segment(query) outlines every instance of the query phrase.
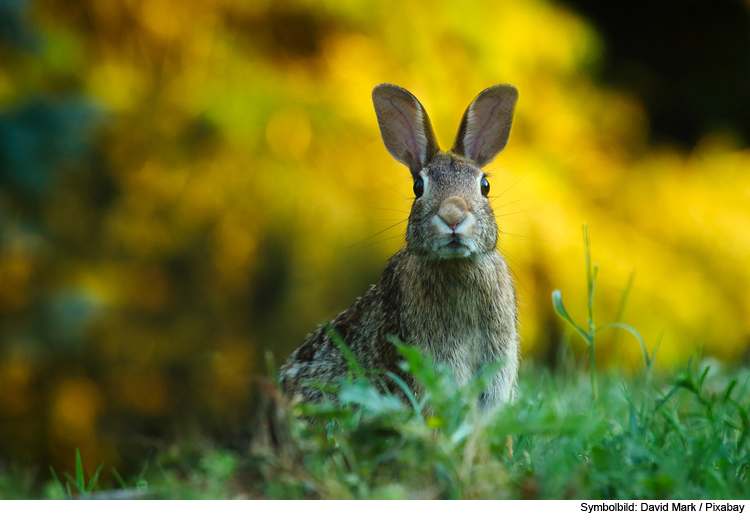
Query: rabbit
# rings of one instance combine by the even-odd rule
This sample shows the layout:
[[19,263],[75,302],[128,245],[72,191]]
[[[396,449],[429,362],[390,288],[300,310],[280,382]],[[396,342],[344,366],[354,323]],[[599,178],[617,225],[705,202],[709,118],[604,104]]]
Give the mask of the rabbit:
[[[487,412],[514,398],[519,360],[516,296],[508,266],[497,249],[498,227],[488,198],[489,182],[482,169],[504,149],[509,137],[518,91],[513,85],[499,84],[482,91],[464,113],[453,148],[445,153],[439,149],[427,112],[413,94],[393,84],[379,84],[371,94],[384,145],[395,159],[410,168],[415,198],[409,215],[405,246],[389,259],[379,281],[350,307],[331,320],[329,325],[355,355],[365,373],[375,370],[382,373],[382,384],[395,394],[400,392],[386,371],[399,375],[417,395],[421,389],[398,365],[403,360],[393,343],[393,337],[431,356],[436,364],[446,364],[460,387],[484,365],[498,362],[502,365],[479,398],[478,407]],[[347,375],[347,360],[324,325],[320,327],[290,356],[278,373],[282,390],[290,399],[305,402],[321,402],[323,394],[315,382],[332,383]]]

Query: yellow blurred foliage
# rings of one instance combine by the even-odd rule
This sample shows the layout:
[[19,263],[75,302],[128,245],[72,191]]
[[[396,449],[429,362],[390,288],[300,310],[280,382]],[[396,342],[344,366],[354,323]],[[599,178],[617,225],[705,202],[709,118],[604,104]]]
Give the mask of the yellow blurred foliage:
[[97,421],[103,410],[104,399],[100,389],[91,381],[82,377],[73,377],[65,380],[57,387],[50,416],[50,427],[52,435],[58,440],[72,446],[90,444],[96,435]]
[[250,387],[251,373],[257,370],[257,365],[253,364],[246,344],[237,342],[235,343],[224,343],[222,347],[212,353],[210,358],[209,397],[209,403],[210,407],[220,412],[226,412],[227,408],[238,410],[237,408],[245,401],[249,393]]
[[[496,210],[504,235],[501,245],[519,279],[524,349],[533,354],[547,330],[535,322],[550,309],[548,295],[536,288],[561,287],[573,313],[583,316],[581,223],[592,226],[594,258],[602,264],[600,299],[603,321],[612,315],[630,271],[636,270],[635,286],[625,318],[643,331],[650,343],[665,330],[662,361],[680,360],[700,345],[727,359],[742,351],[748,335],[746,252],[750,245],[744,201],[748,191],[740,176],[748,168],[747,153],[728,150],[709,138],[692,153],[646,144],[647,118],[637,99],[596,85],[589,73],[601,56],[601,43],[594,30],[575,14],[544,0],[515,0],[460,5],[450,2],[381,2],[343,3],[295,1],[276,3],[117,2],[83,8],[103,38],[107,31],[133,36],[117,48],[105,41],[93,59],[85,81],[90,93],[118,113],[112,156],[124,193],[107,218],[109,244],[146,259],[177,252],[207,225],[213,225],[212,262],[221,288],[246,290],[269,232],[289,246],[289,276],[280,314],[296,331],[267,343],[283,357],[304,332],[346,306],[364,285],[357,277],[334,306],[325,291],[335,287],[335,276],[364,258],[373,259],[367,278],[402,244],[403,223],[366,243],[356,244],[407,216],[410,183],[406,171],[390,159],[381,144],[368,93],[377,82],[395,82],[413,91],[428,108],[443,148],[449,148],[462,110],[479,90],[498,81],[518,85],[521,95],[509,148],[491,167]],[[175,157],[158,145],[173,143],[190,125],[196,113],[212,122],[222,139],[200,157]],[[154,281],[139,302],[158,306],[169,287]],[[540,267],[544,284],[526,270]],[[134,26],[123,28],[126,13]],[[624,347],[637,358],[636,347]]]
[[140,413],[149,416],[160,416],[168,412],[169,398],[168,388],[163,376],[158,372],[144,368],[129,367],[124,369],[118,369],[110,375],[110,384],[117,403],[128,411]]
[[21,255],[10,255],[0,261],[0,283],[4,286],[0,291],[0,308],[8,311],[21,309],[26,306],[30,299],[28,289],[33,270],[33,264],[32,260]]
[[12,359],[0,365],[0,414],[11,415],[15,415],[22,414],[30,409],[34,402],[34,396],[31,392],[31,384],[33,373],[31,365],[18,359]]
[[[601,324],[614,320],[630,273],[636,277],[623,320],[641,330],[649,346],[665,333],[658,361],[670,365],[684,361],[699,348],[723,359],[738,359],[750,344],[750,151],[737,148],[730,136],[709,133],[690,153],[670,144],[648,144],[649,120],[640,100],[597,83],[593,75],[602,58],[602,40],[585,20],[549,0],[413,1],[219,1],[133,0],[68,2],[43,0],[36,6],[35,19],[51,43],[39,66],[61,72],[50,84],[67,82],[101,105],[105,119],[98,140],[107,174],[86,181],[84,169],[74,168],[45,205],[43,218],[65,249],[39,273],[43,249],[4,250],[0,257],[0,313],[13,318],[33,305],[34,285],[56,292],[72,288],[84,294],[60,302],[81,329],[65,319],[56,332],[68,340],[66,356],[40,337],[26,360],[0,363],[0,385],[16,389],[0,393],[0,414],[24,413],[34,367],[41,369],[43,354],[73,363],[81,349],[90,370],[66,372],[47,396],[50,434],[56,445],[89,445],[105,454],[101,417],[115,410],[155,418],[191,411],[221,420],[246,403],[251,376],[261,370],[260,353],[271,349],[280,363],[312,329],[352,303],[377,278],[388,257],[401,247],[412,194],[409,172],[390,157],[382,145],[369,93],[378,82],[397,83],[414,93],[427,108],[443,150],[451,147],[461,114],[476,94],[495,83],[513,83],[521,94],[507,151],[490,165],[493,204],[502,233],[500,246],[516,275],[524,356],[556,354],[565,329],[552,312],[550,291],[561,288],[569,312],[580,322],[586,315],[581,223],[591,226],[594,260],[601,265],[595,312]],[[640,350],[622,334],[618,346],[600,347],[603,364],[641,369]],[[20,98],[29,83],[14,83],[0,72],[0,101]]]

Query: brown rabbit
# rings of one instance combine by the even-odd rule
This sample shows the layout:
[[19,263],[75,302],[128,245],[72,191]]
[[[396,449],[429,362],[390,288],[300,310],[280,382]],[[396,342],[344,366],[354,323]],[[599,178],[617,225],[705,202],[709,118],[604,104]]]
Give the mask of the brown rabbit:
[[[480,407],[487,410],[512,399],[517,378],[519,351],[515,292],[508,266],[496,248],[499,230],[488,198],[489,182],[481,168],[494,159],[507,143],[518,93],[517,88],[503,83],[482,91],[469,106],[463,117],[452,150],[441,152],[425,109],[411,93],[393,84],[376,85],[372,97],[385,147],[394,158],[409,167],[414,181],[414,199],[409,217],[405,246],[390,259],[379,282],[347,309],[333,319],[329,324],[348,346],[366,371],[392,372],[405,378],[398,364],[403,360],[391,340],[391,335],[431,356],[436,363],[447,364],[461,386],[484,365],[501,361],[502,367],[480,398]],[[324,327],[318,327],[290,357],[280,371],[281,388],[288,396],[306,401],[321,401],[322,393],[312,384],[333,382],[347,374],[347,360]],[[398,392],[390,378],[383,375],[384,385]],[[412,378],[405,377],[413,391],[419,391]]]

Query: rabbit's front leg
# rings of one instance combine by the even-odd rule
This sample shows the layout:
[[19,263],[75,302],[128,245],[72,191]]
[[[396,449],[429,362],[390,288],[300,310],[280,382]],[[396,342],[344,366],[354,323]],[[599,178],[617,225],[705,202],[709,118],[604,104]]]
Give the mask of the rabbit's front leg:
[[482,393],[479,398],[479,408],[484,412],[490,412],[499,406],[504,403],[512,402],[514,398],[514,393],[517,367],[514,365],[505,365],[502,370],[494,375],[488,387]]
[[[505,369],[494,376],[489,386],[480,396],[479,401],[479,407],[482,412],[490,412],[497,408],[502,404],[513,402],[515,398],[515,372],[509,372],[509,369]],[[507,435],[508,458],[513,458],[513,444],[512,435]]]

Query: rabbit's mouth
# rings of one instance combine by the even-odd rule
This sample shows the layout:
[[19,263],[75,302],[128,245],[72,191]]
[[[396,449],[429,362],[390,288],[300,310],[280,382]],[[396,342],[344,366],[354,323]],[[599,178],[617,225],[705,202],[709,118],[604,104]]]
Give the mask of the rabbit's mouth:
[[456,238],[454,238],[454,239],[448,242],[444,247],[445,248],[451,250],[458,250],[466,247],[461,241]]
[[439,258],[445,259],[460,258],[468,257],[472,252],[471,248],[459,237],[456,235],[452,235],[448,239],[437,251]]

